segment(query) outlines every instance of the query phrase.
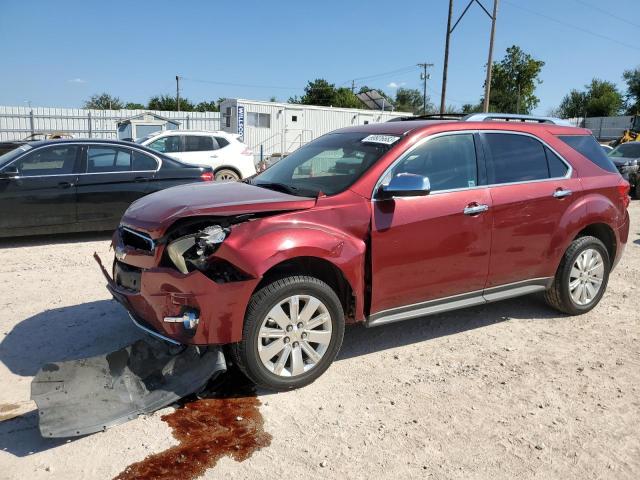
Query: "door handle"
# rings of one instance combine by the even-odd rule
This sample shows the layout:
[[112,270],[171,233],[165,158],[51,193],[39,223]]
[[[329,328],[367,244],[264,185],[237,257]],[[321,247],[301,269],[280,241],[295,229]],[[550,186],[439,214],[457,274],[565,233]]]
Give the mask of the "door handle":
[[58,188],[66,189],[69,188],[73,187],[75,185],[71,182],[62,182],[58,183]]
[[558,189],[553,193],[553,197],[556,198],[564,198],[569,196],[572,195],[573,192],[571,190],[561,189],[562,188]]
[[478,204],[474,203],[466,206],[463,212],[466,215],[474,215],[482,213],[488,210],[489,206],[485,204]]
[[149,180],[149,178],[145,177],[135,177],[134,180],[136,182],[144,182]]

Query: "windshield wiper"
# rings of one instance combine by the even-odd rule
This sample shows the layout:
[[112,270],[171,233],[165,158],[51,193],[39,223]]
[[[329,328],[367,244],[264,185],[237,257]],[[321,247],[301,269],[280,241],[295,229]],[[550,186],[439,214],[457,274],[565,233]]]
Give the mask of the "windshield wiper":
[[278,190],[288,194],[295,195],[299,195],[299,188],[289,185],[283,183],[273,182],[251,182],[252,185],[269,189]]

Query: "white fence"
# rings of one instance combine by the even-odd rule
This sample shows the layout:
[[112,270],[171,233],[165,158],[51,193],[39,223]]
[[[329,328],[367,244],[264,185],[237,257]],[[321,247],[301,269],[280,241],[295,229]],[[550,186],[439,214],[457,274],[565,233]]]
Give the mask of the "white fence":
[[140,110],[101,110],[39,107],[20,107],[0,106],[0,141],[22,139],[33,133],[57,131],[67,132],[78,138],[117,138],[116,131],[116,124],[119,120],[126,119],[145,112],[153,113],[180,122],[180,129],[220,130],[220,112],[184,112]]

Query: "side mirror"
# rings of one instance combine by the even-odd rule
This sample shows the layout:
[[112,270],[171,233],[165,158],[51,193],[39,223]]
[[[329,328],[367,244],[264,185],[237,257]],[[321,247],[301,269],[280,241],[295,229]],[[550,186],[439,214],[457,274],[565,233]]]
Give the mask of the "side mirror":
[[0,172],[0,179],[11,179],[16,177],[19,176],[19,172],[16,166],[8,166],[8,167],[1,171]]
[[428,195],[430,192],[430,183],[428,177],[420,175],[407,173],[401,173],[392,178],[388,185],[381,186],[379,192],[379,196],[383,198],[401,197],[422,196]]

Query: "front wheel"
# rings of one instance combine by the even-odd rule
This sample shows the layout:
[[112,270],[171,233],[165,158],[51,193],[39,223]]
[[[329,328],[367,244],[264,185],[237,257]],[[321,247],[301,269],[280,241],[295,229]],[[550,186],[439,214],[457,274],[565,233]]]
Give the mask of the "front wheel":
[[293,276],[277,280],[263,287],[252,296],[246,313],[242,341],[232,346],[232,356],[242,371],[257,385],[272,390],[282,391],[302,387],[312,382],[325,372],[336,357],[342,343],[345,323],[342,305],[334,290],[327,284],[313,277],[303,276]]
[[564,313],[576,315],[588,312],[598,304],[605,292],[611,267],[608,251],[600,240],[591,236],[586,236],[575,239],[565,253],[556,273],[552,286],[546,293],[545,298],[549,305]]

